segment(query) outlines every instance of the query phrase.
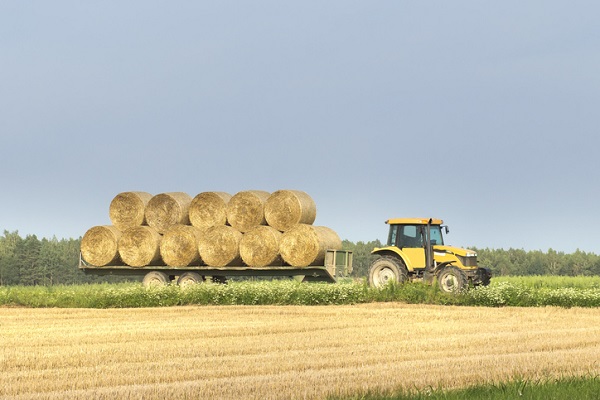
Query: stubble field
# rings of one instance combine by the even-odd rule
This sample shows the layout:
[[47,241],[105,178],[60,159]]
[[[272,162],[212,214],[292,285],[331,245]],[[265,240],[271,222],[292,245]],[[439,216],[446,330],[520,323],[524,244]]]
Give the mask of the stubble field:
[[600,370],[600,310],[596,308],[493,308],[374,303],[357,305],[327,306],[197,306],[127,309],[52,309],[0,308],[0,397],[20,399],[180,399],[203,398],[234,399],[320,399],[332,395],[354,395],[367,391],[376,392],[402,388],[410,389],[462,387],[477,383],[505,381],[512,378],[532,379],[597,374]]

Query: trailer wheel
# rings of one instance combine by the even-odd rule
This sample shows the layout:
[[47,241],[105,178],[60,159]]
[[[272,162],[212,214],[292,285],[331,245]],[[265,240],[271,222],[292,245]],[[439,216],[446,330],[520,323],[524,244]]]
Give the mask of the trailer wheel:
[[145,288],[154,287],[159,287],[167,285],[170,281],[168,275],[163,272],[159,271],[152,271],[147,273],[143,279],[143,284]]
[[468,281],[466,276],[463,271],[455,267],[451,266],[447,266],[442,269],[439,273],[437,277],[438,283],[440,290],[446,293],[458,293],[466,290],[468,285]]
[[369,269],[369,285],[373,287],[380,288],[391,282],[398,283],[403,283],[407,281],[408,277],[408,272],[406,267],[403,262],[399,258],[391,256],[383,256],[376,259],[371,265]]
[[201,283],[204,281],[201,275],[195,272],[185,272],[178,278],[177,283],[178,285],[183,288],[196,285],[197,284]]

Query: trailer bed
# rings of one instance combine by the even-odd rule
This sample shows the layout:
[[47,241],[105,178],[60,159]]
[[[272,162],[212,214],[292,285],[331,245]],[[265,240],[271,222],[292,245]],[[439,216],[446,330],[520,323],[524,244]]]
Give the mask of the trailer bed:
[[186,273],[197,273],[205,279],[216,277],[218,281],[227,277],[238,277],[242,276],[249,277],[291,277],[304,281],[320,281],[334,283],[341,276],[346,276],[352,272],[352,266],[353,256],[352,251],[340,250],[327,250],[323,265],[300,267],[295,267],[287,265],[276,265],[264,267],[252,267],[245,265],[240,265],[220,267],[214,267],[202,265],[193,265],[181,267],[175,267],[164,265],[155,265],[140,267],[133,267],[126,265],[111,265],[98,267],[87,263],[80,254],[79,267],[84,273],[103,276],[143,276],[155,272],[164,274],[172,281],[177,281],[177,278]]

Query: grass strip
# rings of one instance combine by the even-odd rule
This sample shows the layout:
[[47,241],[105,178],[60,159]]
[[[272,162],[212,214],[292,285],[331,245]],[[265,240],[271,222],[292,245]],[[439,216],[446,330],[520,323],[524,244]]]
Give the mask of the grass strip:
[[363,282],[349,281],[335,284],[313,283],[300,283],[293,280],[263,281],[233,281],[226,285],[209,283],[183,288],[173,285],[157,288],[146,289],[137,283],[80,285],[66,286],[10,286],[0,287],[0,305],[5,306],[81,308],[111,308],[152,307],[186,305],[338,305],[374,302],[402,302],[412,304],[452,305],[498,307],[509,306],[532,307],[552,306],[565,307],[600,307],[600,287],[568,287],[556,288],[542,285],[538,287],[514,282],[498,280],[487,287],[478,287],[457,295],[449,295],[440,291],[436,286],[430,286],[420,283],[409,283],[402,285],[389,285],[382,289],[371,288]]
[[474,386],[462,389],[449,390],[429,388],[421,390],[411,390],[390,394],[374,394],[370,393],[348,397],[330,397],[329,400],[468,400],[472,399],[487,400],[521,399],[526,400],[577,400],[600,399],[600,376],[595,376],[571,377],[564,377],[556,379],[544,379],[535,381],[524,379],[517,379],[504,383],[493,383]]

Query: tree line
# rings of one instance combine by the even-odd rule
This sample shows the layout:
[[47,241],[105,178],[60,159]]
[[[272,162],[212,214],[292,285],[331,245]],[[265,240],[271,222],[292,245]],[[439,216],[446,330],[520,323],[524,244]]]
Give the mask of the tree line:
[[[121,277],[102,277],[85,274],[78,269],[81,238],[72,239],[43,238],[39,240],[35,234],[21,237],[17,231],[11,232],[5,231],[0,238],[0,285],[40,285],[77,284],[107,281],[111,282],[125,280]],[[545,275],[582,276],[600,275],[600,255],[577,250],[573,253],[566,253],[553,250],[543,251],[526,251],[522,249],[481,249],[473,248],[478,254],[479,265],[491,268],[494,275]],[[374,258],[371,252],[375,247],[383,247],[379,240],[368,242],[360,241],[356,243],[344,240],[343,249],[353,251],[353,277],[366,277],[370,265]]]

